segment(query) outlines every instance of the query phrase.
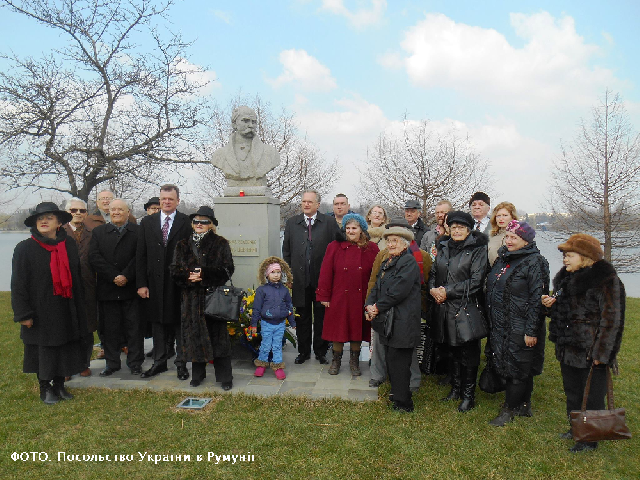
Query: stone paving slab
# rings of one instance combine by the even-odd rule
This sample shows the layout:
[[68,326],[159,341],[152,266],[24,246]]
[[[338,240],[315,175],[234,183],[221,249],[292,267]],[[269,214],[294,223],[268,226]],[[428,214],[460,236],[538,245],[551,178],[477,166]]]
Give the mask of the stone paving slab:
[[[354,401],[376,401],[378,397],[378,389],[368,387],[370,376],[368,361],[360,361],[361,377],[351,377],[349,369],[348,344],[346,345],[340,372],[334,376],[328,374],[328,365],[322,365],[313,357],[300,366],[293,363],[298,351],[288,343],[283,350],[283,356],[287,378],[282,381],[276,379],[272,370],[268,368],[262,378],[252,376],[255,369],[249,352],[239,346],[235,346],[232,358],[233,380],[233,389],[227,392],[223,391],[220,384],[216,382],[213,365],[207,365],[207,376],[201,385],[194,388],[189,385],[189,380],[181,381],[177,378],[175,365],[171,359],[168,364],[168,371],[148,379],[143,379],[130,373],[124,353],[121,357],[122,369],[107,377],[100,377],[99,373],[106,367],[105,360],[95,360],[91,362],[92,376],[88,377],[75,376],[66,384],[71,388],[88,388],[92,387],[129,390],[138,388],[159,391],[185,391],[199,396],[208,393],[240,393],[265,397],[277,395],[286,395],[305,396],[313,399],[334,398],[341,398]],[[142,367],[143,371],[151,367],[153,360],[146,358]],[[148,338],[145,342],[145,351],[150,351],[153,342]],[[186,365],[191,373],[191,363]],[[363,344],[363,350],[368,345]]]

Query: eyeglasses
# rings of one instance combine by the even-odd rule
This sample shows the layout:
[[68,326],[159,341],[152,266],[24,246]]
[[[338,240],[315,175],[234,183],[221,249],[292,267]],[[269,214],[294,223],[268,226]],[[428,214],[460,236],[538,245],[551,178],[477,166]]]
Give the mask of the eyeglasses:
[[196,219],[192,220],[192,222],[193,225],[208,225],[212,223],[211,220],[195,220]]
[[87,213],[87,209],[70,208],[69,211],[69,212],[73,214],[74,213]]

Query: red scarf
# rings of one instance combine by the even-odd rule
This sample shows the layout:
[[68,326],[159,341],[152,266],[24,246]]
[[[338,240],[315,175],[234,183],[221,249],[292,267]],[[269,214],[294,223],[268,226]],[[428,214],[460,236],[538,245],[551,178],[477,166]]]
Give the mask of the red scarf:
[[418,264],[420,271],[420,276],[421,284],[425,284],[424,283],[423,258],[419,248],[416,241],[413,240],[408,248],[411,253]]
[[64,298],[72,298],[72,279],[69,264],[68,256],[66,248],[66,243],[64,240],[55,245],[49,245],[42,242],[32,235],[31,238],[35,240],[40,246],[51,253],[50,266],[54,291],[54,295],[58,295]]

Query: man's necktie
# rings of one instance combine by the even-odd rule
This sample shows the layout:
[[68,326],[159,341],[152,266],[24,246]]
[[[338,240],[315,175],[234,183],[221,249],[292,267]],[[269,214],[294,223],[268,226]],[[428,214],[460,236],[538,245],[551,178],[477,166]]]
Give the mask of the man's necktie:
[[167,216],[163,225],[162,228],[163,245],[166,247],[168,238],[170,217],[168,216]]
[[481,222],[479,221],[476,222],[476,226],[475,230],[479,230],[478,231],[480,230]]
[[311,231],[312,225],[312,218],[307,218],[308,224],[308,240],[311,241],[312,239],[312,235]]

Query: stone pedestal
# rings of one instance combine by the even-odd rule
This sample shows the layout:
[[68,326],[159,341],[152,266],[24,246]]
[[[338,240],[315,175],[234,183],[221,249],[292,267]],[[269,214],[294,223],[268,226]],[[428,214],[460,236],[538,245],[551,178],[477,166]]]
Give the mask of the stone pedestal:
[[235,267],[235,271],[232,279],[235,286],[242,288],[255,288],[259,285],[257,277],[259,263],[267,257],[272,255],[281,256],[280,229],[280,209],[279,200],[274,198],[261,196],[247,196],[243,197],[219,197],[214,200],[214,211],[219,224],[216,232],[227,239],[230,243]]

